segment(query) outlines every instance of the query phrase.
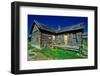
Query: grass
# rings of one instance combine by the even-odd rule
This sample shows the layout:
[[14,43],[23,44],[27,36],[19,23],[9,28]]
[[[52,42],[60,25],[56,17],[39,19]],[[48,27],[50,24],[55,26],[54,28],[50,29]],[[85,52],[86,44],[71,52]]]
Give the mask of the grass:
[[43,48],[39,49],[34,47],[32,47],[30,42],[28,42],[28,60],[50,60],[63,59],[74,59],[87,58],[87,47],[88,49],[87,43],[82,44],[81,50],[82,48],[83,53],[77,52],[74,50],[67,50],[69,49],[65,50],[61,48]]
[[87,57],[81,56],[83,55],[78,52],[76,52],[73,50],[65,50],[61,48],[46,48],[38,49],[34,47],[30,46],[29,45],[28,52],[28,60],[50,60],[63,59],[74,59],[85,58]]
[[53,58],[54,59],[69,59],[82,58],[82,56],[77,52],[69,50],[65,50],[58,48],[43,48],[42,51],[43,54],[48,56],[49,57]]

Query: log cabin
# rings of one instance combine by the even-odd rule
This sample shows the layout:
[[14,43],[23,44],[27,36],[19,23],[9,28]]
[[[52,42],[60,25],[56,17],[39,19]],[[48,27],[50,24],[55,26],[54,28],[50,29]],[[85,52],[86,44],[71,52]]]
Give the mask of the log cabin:
[[31,34],[30,39],[30,41],[32,45],[33,46],[39,48],[51,48],[59,46],[64,47],[77,47],[77,46],[79,47],[82,43],[82,35],[84,32],[84,23],[78,23],[80,24],[64,27],[62,30],[59,25],[57,30],[53,30],[53,29],[48,27],[48,26],[38,22],[39,21],[34,20],[30,31],[30,36]]

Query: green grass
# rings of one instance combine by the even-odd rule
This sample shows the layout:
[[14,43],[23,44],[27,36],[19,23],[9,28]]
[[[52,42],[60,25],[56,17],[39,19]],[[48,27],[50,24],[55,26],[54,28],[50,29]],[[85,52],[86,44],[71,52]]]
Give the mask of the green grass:
[[87,58],[87,50],[88,52],[87,47],[88,49],[87,43],[82,44],[81,51],[82,49],[83,53],[77,52],[74,50],[67,50],[69,49],[65,50],[61,48],[44,48],[40,49],[33,47],[32,47],[30,42],[28,42],[28,60],[50,60],[63,59],[81,59],[79,58],[83,59],[81,58]]
[[30,59],[28,60],[50,60],[63,59],[73,59],[84,58],[86,57],[84,57],[78,52],[73,51],[75,50],[66,50],[59,48],[42,48],[41,50],[34,47],[30,49],[29,53],[29,57]]
[[49,57],[53,58],[54,59],[69,59],[82,58],[82,56],[77,52],[69,50],[65,50],[58,48],[55,49],[51,48],[43,48],[42,50],[42,54],[43,53]]

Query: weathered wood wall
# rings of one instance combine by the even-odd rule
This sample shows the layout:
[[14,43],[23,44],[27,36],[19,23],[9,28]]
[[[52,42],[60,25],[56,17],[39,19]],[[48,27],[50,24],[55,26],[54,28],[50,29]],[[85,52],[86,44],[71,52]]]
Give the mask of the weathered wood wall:
[[52,47],[52,35],[43,33],[41,33],[41,47],[45,47],[43,48],[48,47]]
[[82,32],[78,32],[74,33],[69,33],[67,34],[68,38],[67,40],[68,40],[67,44],[68,42],[68,45],[73,46],[80,46],[82,43]]
[[32,46],[39,48],[40,48],[40,38],[41,36],[40,35],[41,33],[37,27],[35,26],[33,29],[32,33],[32,37],[31,40]]

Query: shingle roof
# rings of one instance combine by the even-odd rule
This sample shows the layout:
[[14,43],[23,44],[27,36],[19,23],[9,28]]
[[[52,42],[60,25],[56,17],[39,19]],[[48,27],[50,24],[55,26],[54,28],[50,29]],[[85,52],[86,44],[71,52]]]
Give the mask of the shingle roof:
[[61,32],[65,32],[77,30],[82,29],[84,29],[84,24],[82,23],[81,23],[74,25],[65,27],[62,29],[58,31],[58,33]]
[[40,29],[45,30],[51,32],[55,32],[51,29],[46,25],[38,22],[39,21],[34,20],[34,22],[38,27]]
[[52,28],[50,28],[46,25],[38,22],[39,21],[34,20],[34,21],[32,25],[31,31],[30,31],[31,33],[35,24],[36,24],[39,29],[42,30],[46,31],[57,34],[59,33],[72,31],[82,29],[84,29],[84,23],[80,23],[75,25],[65,27],[59,30],[58,29],[56,30],[52,30]]

